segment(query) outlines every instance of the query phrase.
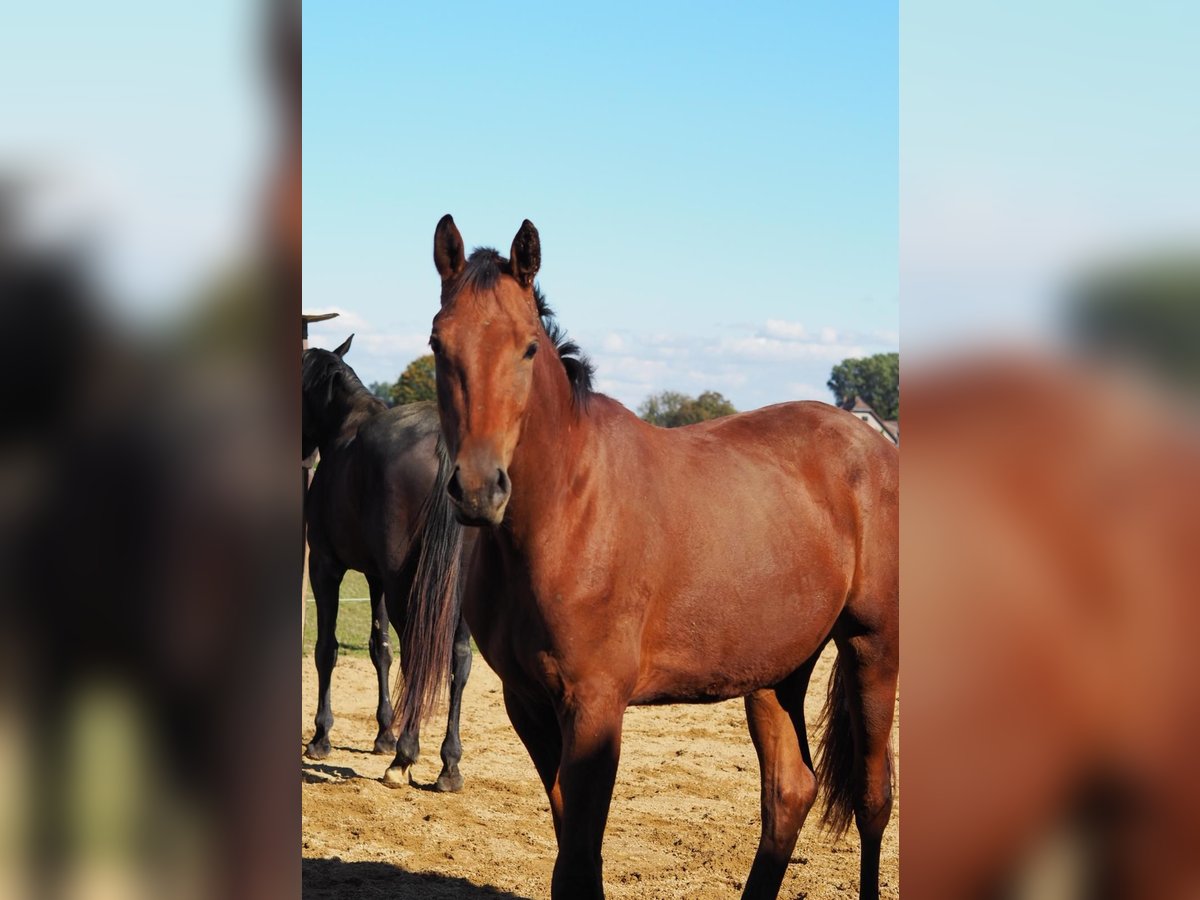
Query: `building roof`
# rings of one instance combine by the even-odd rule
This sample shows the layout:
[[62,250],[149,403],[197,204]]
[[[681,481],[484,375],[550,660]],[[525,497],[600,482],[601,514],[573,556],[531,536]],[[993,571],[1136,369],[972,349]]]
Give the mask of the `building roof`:
[[842,404],[842,408],[846,409],[854,414],[859,415],[869,414],[882,432],[894,442],[898,444],[899,432],[898,420],[883,420],[873,408],[860,397],[856,395],[851,402]]

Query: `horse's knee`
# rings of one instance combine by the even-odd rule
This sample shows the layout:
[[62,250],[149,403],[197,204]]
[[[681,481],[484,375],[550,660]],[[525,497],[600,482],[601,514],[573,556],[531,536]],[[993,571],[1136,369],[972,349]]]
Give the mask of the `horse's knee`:
[[378,639],[373,635],[370,640],[369,645],[369,649],[370,657],[377,667],[386,671],[390,669],[393,659],[390,643],[385,639]]
[[794,835],[800,828],[815,802],[817,794],[817,781],[812,771],[805,766],[801,766],[790,777],[783,779],[777,787],[777,806],[780,831],[786,835]]

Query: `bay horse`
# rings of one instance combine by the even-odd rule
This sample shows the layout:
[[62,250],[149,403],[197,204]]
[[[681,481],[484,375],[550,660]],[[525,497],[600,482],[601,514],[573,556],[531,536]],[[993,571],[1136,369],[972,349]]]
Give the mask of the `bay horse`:
[[[482,527],[463,602],[479,650],[502,679],[506,710],[547,791],[559,848],[551,882],[553,898],[602,898],[602,840],[618,765],[624,711],[628,705],[718,701],[742,696],[761,771],[761,837],[743,897],[776,897],[802,824],[823,785],[825,823],[839,834],[854,820],[861,838],[860,898],[877,897],[881,839],[892,809],[891,733],[898,675],[898,450],[853,415],[819,402],[786,403],[674,430],[656,428],[590,387],[591,366],[561,334],[534,281],[541,259],[539,234],[528,220],[521,225],[507,259],[484,247],[467,257],[453,218],[445,215],[434,232],[434,260],[443,287],[430,341],[435,356],[440,423],[453,464],[446,486],[462,523]],[[831,639],[839,650],[827,700],[819,762],[815,770],[806,735],[803,700],[818,655]]]
[[[447,730],[441,749],[443,768],[434,785],[438,791],[459,791],[464,783],[458,767],[462,753],[459,730],[462,695],[473,663],[469,632],[461,611],[461,559],[473,550],[474,534],[464,534],[442,489],[433,490],[447,461],[434,402],[414,403],[390,409],[366,389],[344,359],[354,335],[333,351],[311,348],[304,352],[302,371],[303,455],[320,448],[320,460],[304,502],[310,552],[310,579],[317,607],[317,639],[314,657],[318,674],[318,703],[314,734],[304,753],[319,760],[330,753],[331,706],[330,683],[338,652],[336,632],[340,585],[347,568],[364,572],[369,586],[372,620],[368,652],[377,672],[378,691],[376,753],[396,753],[384,782],[397,786],[419,754],[420,710],[404,706],[409,698],[435,696],[449,664],[450,698]],[[401,667],[407,682],[392,705],[388,682],[392,656],[388,633],[389,619],[401,638]],[[433,679],[434,687],[422,686],[420,678]]]

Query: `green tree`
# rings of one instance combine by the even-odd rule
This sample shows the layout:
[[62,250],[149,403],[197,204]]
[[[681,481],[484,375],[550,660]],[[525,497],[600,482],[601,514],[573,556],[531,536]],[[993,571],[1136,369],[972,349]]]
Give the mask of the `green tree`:
[[388,404],[390,406],[392,403],[392,393],[395,389],[395,385],[390,383],[380,382],[373,382],[367,387],[371,394]]
[[671,391],[664,391],[649,397],[638,408],[639,415],[646,421],[662,427],[675,427],[692,424],[736,413],[736,407],[718,392],[708,390],[695,398],[682,393]]
[[1075,343],[1099,355],[1134,360],[1178,387],[1195,393],[1200,391],[1200,281],[1200,261],[1194,253],[1161,253],[1128,261],[1112,263],[1087,271],[1069,287],[1069,323]]
[[850,405],[857,396],[870,405],[883,420],[899,420],[899,354],[894,352],[877,354],[869,357],[844,360],[833,367],[827,386],[833,394],[839,406]]
[[411,362],[400,376],[390,392],[393,405],[398,405],[427,400],[436,400],[435,364],[433,354],[427,354]]

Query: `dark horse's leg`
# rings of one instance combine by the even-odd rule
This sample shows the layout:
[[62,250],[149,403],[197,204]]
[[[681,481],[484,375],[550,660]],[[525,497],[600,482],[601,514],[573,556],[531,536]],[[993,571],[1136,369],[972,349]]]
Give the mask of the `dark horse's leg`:
[[[385,785],[397,788],[408,784],[408,770],[419,757],[419,722],[397,736],[396,732],[400,725],[399,719],[393,719],[390,728],[392,736],[396,738],[394,759],[384,774],[382,780]],[[398,634],[403,635],[408,611],[407,607],[413,583],[412,563],[411,558],[401,571],[388,576],[384,584],[384,591],[393,626]],[[405,672],[409,661],[401,655],[401,674]],[[399,683],[397,689],[397,702],[399,695]]]
[[773,898],[777,895],[800,830],[816,798],[817,784],[811,765],[806,736],[803,705],[807,684],[816,659],[816,655],[775,689],[761,690],[746,697],[745,702],[750,733],[759,759],[761,783],[761,830],[760,841],[742,898]]
[[844,667],[845,701],[848,709],[854,742],[854,776],[853,783],[854,817],[861,841],[860,878],[860,900],[877,900],[879,893],[879,867],[882,836],[890,817],[893,802],[890,739],[894,713],[898,668],[895,644],[886,635],[875,632],[864,634],[838,641],[839,664]]
[[318,707],[315,719],[316,730],[314,736],[306,748],[305,755],[314,759],[324,759],[330,752],[329,733],[333,723],[330,696],[331,675],[338,655],[336,632],[340,585],[346,569],[314,552],[310,557],[310,579],[317,607],[317,638],[314,656],[318,675]]
[[369,646],[370,657],[376,669],[378,688],[377,722],[379,729],[374,745],[374,752],[378,754],[394,753],[396,748],[396,737],[391,733],[392,709],[390,696],[389,677],[392,658],[389,636],[389,620],[381,582],[378,578],[367,575],[369,588],[372,618]]
[[453,792],[461,790],[464,781],[457,766],[462,756],[459,725],[463,693],[472,667],[472,654],[469,631],[465,618],[460,614],[455,633],[451,663],[451,678],[447,732],[440,751],[443,767],[434,786],[438,791]]

